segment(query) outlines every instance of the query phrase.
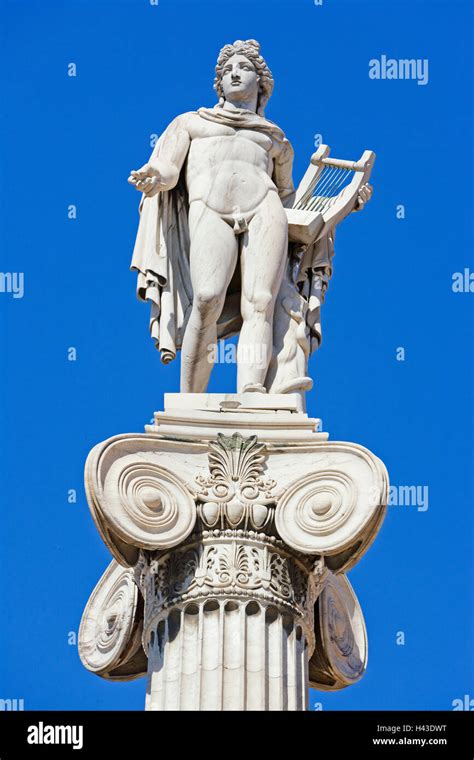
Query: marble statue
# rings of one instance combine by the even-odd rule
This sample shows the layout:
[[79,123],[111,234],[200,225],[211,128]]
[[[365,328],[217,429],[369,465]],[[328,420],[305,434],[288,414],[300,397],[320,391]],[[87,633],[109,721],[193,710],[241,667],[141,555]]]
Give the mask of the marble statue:
[[[148,162],[129,176],[129,182],[142,192],[140,224],[131,267],[138,271],[138,297],[152,303],[150,330],[165,363],[175,357],[177,349],[181,348],[181,392],[205,392],[208,383],[216,341],[239,332],[237,392],[301,392],[312,386],[306,371],[307,357],[320,343],[319,309],[331,270],[333,227],[326,229],[324,236],[305,244],[285,210],[293,207],[296,195],[292,178],[293,148],[281,129],[265,117],[264,110],[273,90],[274,80],[255,40],[239,40],[222,48],[218,57],[214,86],[220,99],[216,106],[178,115],[160,137]],[[365,183],[358,186],[352,209],[362,207],[370,195],[370,187]],[[302,346],[303,360],[298,359],[298,346]]]
[[[320,419],[307,416],[303,399],[310,386],[308,356],[321,342],[320,310],[331,275],[336,226],[353,211],[361,209],[371,197],[370,175],[375,156],[367,150],[357,162],[332,158],[326,145],[319,146],[296,190],[292,181],[293,150],[281,129],[263,115],[273,87],[272,75],[255,40],[237,41],[221,49],[216,68],[217,106],[179,115],[162,134],[147,164],[130,175],[130,182],[141,192],[140,223],[131,266],[138,272],[138,296],[151,304],[150,331],[165,364],[181,350],[181,393],[165,393],[164,406],[142,432],[116,435],[92,448],[85,466],[86,494],[93,520],[112,558],[85,607],[79,633],[79,654],[86,669],[109,681],[147,677],[146,710],[308,710],[309,685],[322,691],[342,689],[359,681],[367,668],[367,637],[362,610],[347,575],[374,541],[386,513],[389,485],[384,462],[356,443],[329,441]],[[238,333],[238,393],[206,393],[216,341]]]

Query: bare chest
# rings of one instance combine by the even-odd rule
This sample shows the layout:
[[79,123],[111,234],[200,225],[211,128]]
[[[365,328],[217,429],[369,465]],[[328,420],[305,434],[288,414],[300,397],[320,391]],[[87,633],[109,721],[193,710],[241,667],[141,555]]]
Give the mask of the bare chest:
[[274,146],[272,138],[263,132],[252,129],[237,128],[209,121],[196,116],[187,127],[195,150],[203,153],[211,153],[216,150],[219,154],[225,153],[233,156],[239,153],[245,159],[246,155],[255,155],[255,150],[270,155]]

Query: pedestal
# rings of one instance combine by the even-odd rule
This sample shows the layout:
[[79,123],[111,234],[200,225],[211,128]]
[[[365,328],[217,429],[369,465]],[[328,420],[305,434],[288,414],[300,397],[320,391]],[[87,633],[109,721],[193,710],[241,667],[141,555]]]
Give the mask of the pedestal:
[[86,464],[86,490],[94,521],[114,559],[91,596],[80,625],[79,651],[86,668],[108,679],[128,679],[147,674],[146,710],[306,710],[309,685],[321,689],[340,689],[361,679],[367,664],[367,639],[362,613],[346,575],[373,541],[385,514],[389,481],[383,462],[358,444],[329,441],[319,422],[300,411],[296,395],[243,394],[166,394],[164,411],[156,413],[145,433],[113,437],[92,449]]

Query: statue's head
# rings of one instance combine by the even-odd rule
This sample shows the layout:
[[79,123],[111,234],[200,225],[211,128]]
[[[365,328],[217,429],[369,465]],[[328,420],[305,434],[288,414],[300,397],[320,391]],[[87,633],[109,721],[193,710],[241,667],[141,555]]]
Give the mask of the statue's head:
[[220,51],[215,69],[216,73],[214,87],[219,97],[219,104],[223,105],[225,100],[239,102],[257,100],[257,114],[264,116],[264,109],[271,95],[274,84],[272,74],[260,52],[260,44],[254,40],[238,40],[231,44],[225,45]]

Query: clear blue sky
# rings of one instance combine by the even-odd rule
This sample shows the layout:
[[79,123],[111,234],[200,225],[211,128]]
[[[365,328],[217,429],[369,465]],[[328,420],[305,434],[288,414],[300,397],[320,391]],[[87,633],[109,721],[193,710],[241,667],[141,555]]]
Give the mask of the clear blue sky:
[[[2,345],[1,406],[2,412],[0,698],[23,698],[28,709],[143,709],[145,682],[110,684],[85,671],[67,635],[78,628],[84,604],[110,558],[90,518],[83,488],[83,465],[91,446],[115,434],[142,430],[154,411],[162,407],[164,391],[178,391],[179,362],[164,368],[147,335],[148,309],[135,299],[135,277],[128,269],[136,230],[138,195],[126,182],[128,173],[149,158],[149,134],[160,133],[176,114],[216,102],[212,87],[214,62],[221,46],[238,38],[258,38],[277,82],[266,114],[283,128],[295,148],[295,181],[299,181],[312,152],[314,133],[321,133],[337,157],[356,158],[367,148],[377,151],[374,199],[364,212],[345,221],[338,234],[334,273],[324,310],[324,344],[311,365],[316,387],[309,395],[309,413],[322,417],[331,439],[357,441],[385,460],[393,485],[429,486],[428,510],[392,505],[377,541],[350,575],[364,611],[369,635],[369,670],[361,683],[342,692],[311,694],[326,709],[450,709],[454,699],[474,694],[472,654],[472,294],[452,291],[452,274],[473,266],[472,203],[472,2],[325,0],[319,8],[311,0],[161,1],[155,8],[146,0],[2,1],[1,74],[3,91],[0,212],[1,272],[24,272],[24,298],[0,292]],[[429,59],[429,82],[370,80],[368,60],[382,56]],[[234,368],[218,367],[211,381],[210,391],[233,390]],[[77,220],[68,220],[68,204],[77,204]],[[77,64],[77,78],[66,76],[69,62]],[[406,219],[396,219],[396,205],[405,205]],[[77,489],[77,504],[68,503],[68,489]],[[68,347],[77,349],[77,362],[67,361]],[[405,361],[396,361],[397,347],[405,348]],[[405,633],[405,646],[395,643],[399,631]]]

